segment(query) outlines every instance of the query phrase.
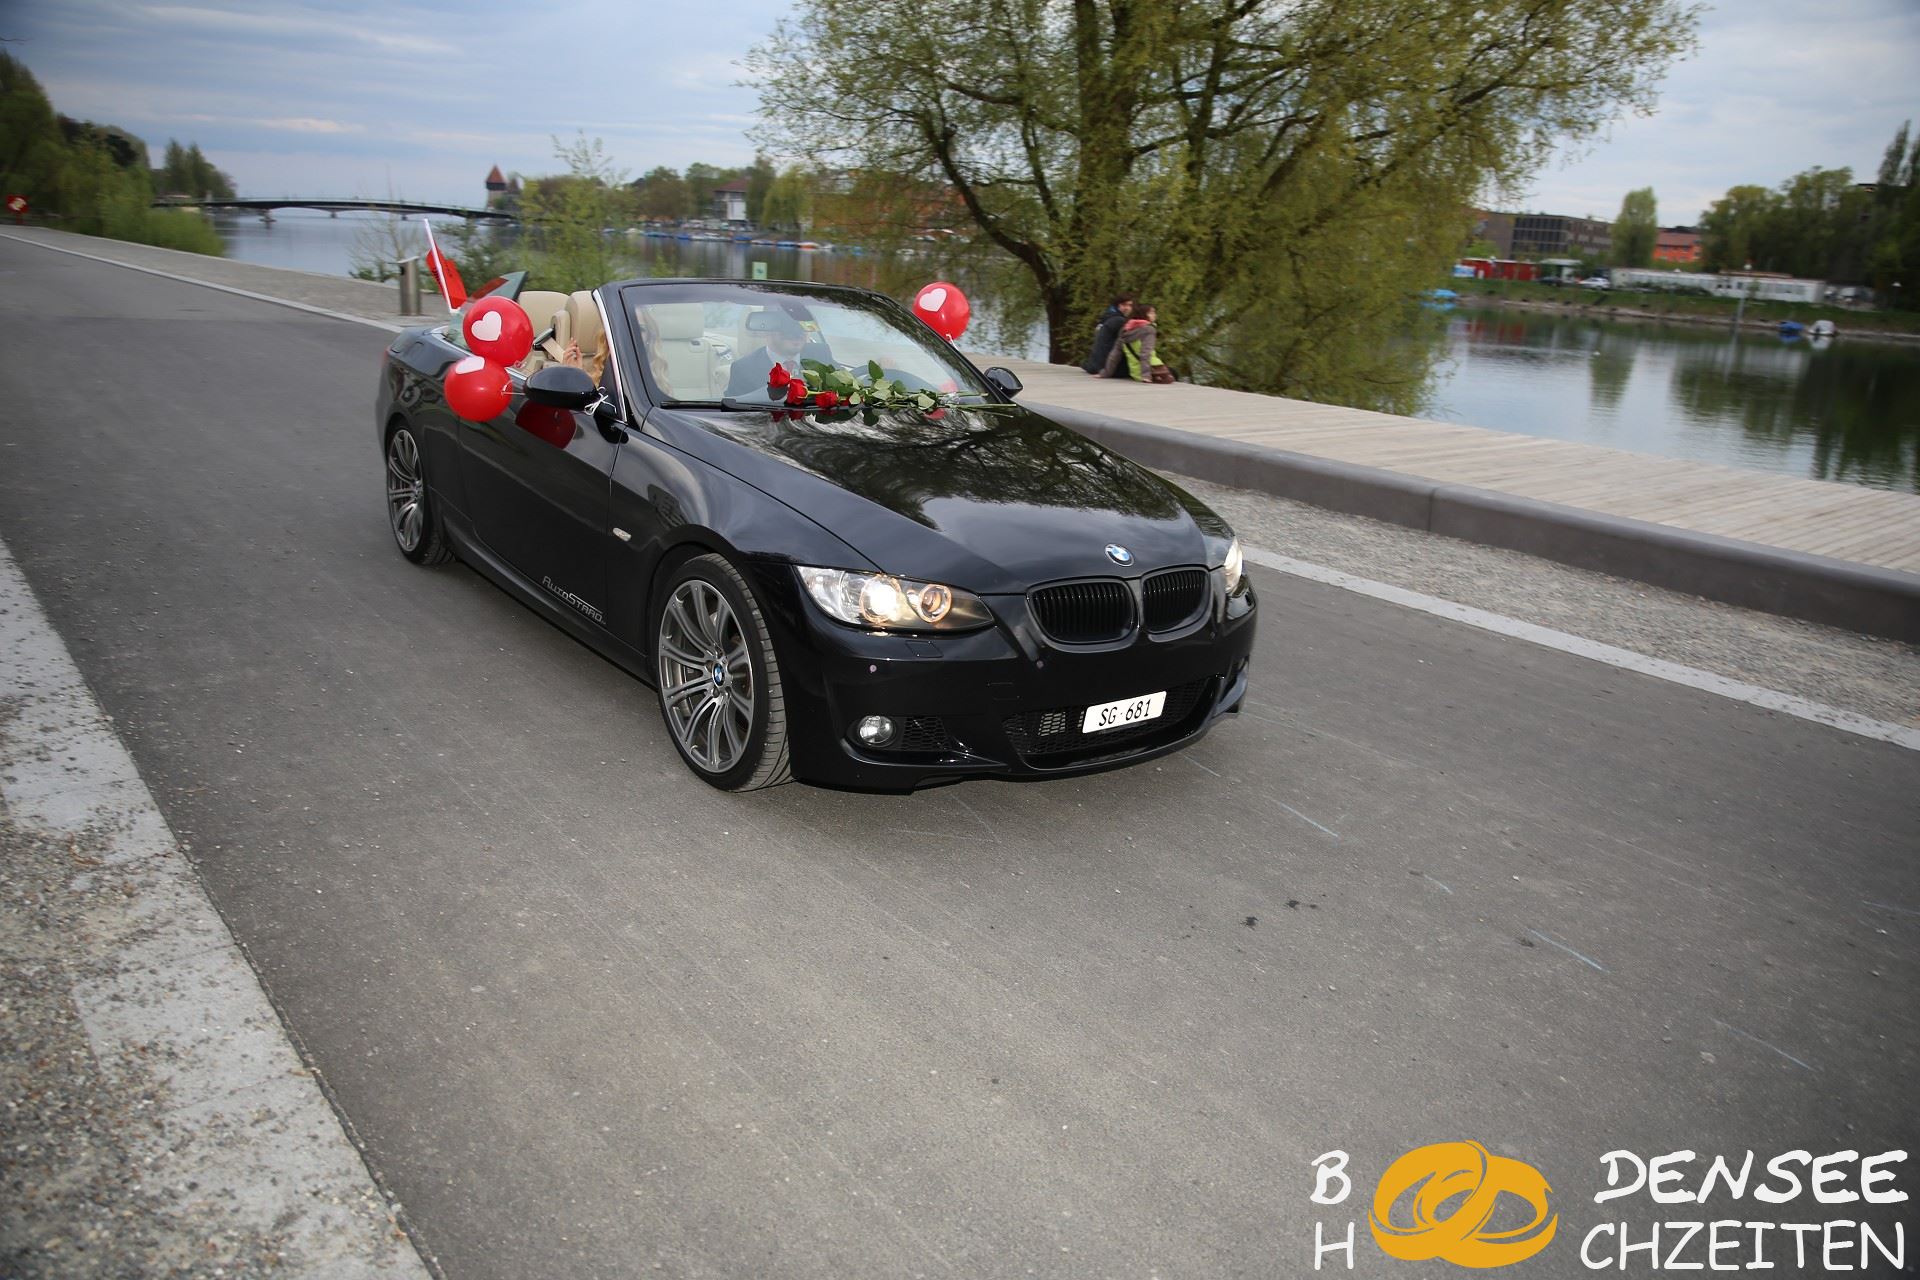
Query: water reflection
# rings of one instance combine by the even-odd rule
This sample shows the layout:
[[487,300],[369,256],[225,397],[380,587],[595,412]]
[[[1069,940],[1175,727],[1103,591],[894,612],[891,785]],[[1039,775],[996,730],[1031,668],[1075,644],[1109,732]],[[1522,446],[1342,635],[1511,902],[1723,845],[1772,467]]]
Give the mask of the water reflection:
[[1456,318],[1448,336],[1450,361],[1438,381],[1425,415],[1487,427],[1885,488],[1920,492],[1920,349],[1839,339],[1818,349],[1806,342],[1784,343],[1768,333],[1732,334],[1706,327],[1640,325],[1482,310]]

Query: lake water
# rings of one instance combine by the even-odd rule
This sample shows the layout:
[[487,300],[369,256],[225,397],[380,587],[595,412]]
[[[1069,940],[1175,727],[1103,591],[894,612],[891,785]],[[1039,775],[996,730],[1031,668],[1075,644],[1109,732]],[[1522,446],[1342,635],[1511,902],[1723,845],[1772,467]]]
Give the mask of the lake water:
[[[1883,488],[1920,492],[1920,347],[1873,344],[1845,338],[1822,344],[1700,326],[1656,326],[1507,311],[1465,309],[1450,314],[1425,416],[1500,430]],[[808,252],[722,243],[632,238],[632,256],[653,274],[747,277],[754,261],[765,261],[770,277],[860,285],[903,296],[921,282],[912,262],[875,254]],[[391,224],[379,216],[285,211],[270,226],[251,216],[216,220],[235,260],[346,275],[356,257],[385,256]],[[1044,331],[998,332],[990,299],[975,293],[976,325],[967,338],[1008,356],[1045,359]],[[418,222],[408,222],[403,234],[418,237]]]

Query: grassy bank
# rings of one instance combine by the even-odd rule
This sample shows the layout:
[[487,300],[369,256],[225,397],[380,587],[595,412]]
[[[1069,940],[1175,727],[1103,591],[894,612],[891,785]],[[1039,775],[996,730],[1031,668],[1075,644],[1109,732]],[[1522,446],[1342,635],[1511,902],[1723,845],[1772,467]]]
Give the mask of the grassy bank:
[[99,216],[64,219],[57,224],[61,229],[136,243],[215,256],[223,256],[225,247],[216,230],[204,216],[196,212],[173,209],[129,208],[110,210]]
[[[1464,300],[1545,304],[1604,317],[1668,319],[1687,321],[1720,319],[1730,323],[1738,310],[1738,299],[1647,290],[1597,290],[1548,285],[1537,282],[1447,280],[1445,287],[1454,288]],[[1854,309],[1825,305],[1807,305],[1751,300],[1745,305],[1744,321],[1769,327],[1789,318],[1809,325],[1820,319],[1830,319],[1841,333],[1872,331],[1920,336],[1920,312]]]

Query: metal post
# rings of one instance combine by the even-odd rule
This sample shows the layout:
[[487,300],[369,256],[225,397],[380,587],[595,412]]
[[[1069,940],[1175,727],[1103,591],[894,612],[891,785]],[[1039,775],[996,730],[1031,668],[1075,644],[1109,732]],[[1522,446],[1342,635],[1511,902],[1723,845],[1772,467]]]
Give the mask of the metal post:
[[422,314],[421,305],[420,258],[416,256],[403,259],[398,263],[400,299],[400,313],[404,316],[414,316]]

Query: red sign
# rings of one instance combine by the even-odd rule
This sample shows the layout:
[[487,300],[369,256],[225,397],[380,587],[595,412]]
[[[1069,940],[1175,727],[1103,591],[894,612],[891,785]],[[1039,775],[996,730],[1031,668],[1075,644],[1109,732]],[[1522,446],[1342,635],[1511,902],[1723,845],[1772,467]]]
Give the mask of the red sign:
[[6,209],[17,216],[25,213],[29,206],[26,197],[18,194],[8,194],[4,201]]

